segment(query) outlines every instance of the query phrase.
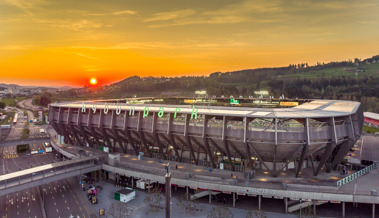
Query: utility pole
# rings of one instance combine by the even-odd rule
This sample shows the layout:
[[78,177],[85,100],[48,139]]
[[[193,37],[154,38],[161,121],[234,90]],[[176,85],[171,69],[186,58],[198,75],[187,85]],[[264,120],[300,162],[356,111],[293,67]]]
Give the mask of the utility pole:
[[171,194],[171,179],[170,164],[168,163],[166,167],[165,183],[166,189],[165,187],[166,193],[166,218],[170,218],[170,212]]

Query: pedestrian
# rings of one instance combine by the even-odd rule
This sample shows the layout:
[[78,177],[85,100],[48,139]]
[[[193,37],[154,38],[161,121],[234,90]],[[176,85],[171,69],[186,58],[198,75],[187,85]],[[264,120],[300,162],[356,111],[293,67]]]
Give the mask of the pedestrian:
[[176,169],[178,169],[178,165],[176,165]]

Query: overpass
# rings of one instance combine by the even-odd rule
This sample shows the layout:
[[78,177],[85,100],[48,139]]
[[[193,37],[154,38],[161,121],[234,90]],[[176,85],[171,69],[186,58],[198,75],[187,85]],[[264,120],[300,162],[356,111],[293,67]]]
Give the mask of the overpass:
[[9,140],[5,140],[0,142],[0,147],[13,146],[23,144],[35,143],[39,143],[50,142],[50,137],[40,137],[38,138],[33,138],[23,139]]
[[71,177],[80,175],[86,173],[95,171],[101,169],[101,164],[99,158],[95,157],[83,157],[77,159],[59,162],[40,166],[3,175],[0,176],[0,196],[30,188],[51,182]]

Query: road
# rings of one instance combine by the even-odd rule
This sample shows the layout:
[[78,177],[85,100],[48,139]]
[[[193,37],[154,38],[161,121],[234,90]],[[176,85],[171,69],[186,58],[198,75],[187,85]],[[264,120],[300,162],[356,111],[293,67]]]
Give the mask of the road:
[[8,135],[5,140],[12,140],[21,138],[23,129],[24,129],[25,125],[25,120],[23,117],[24,115],[22,111],[18,109],[17,108],[15,113],[18,113],[18,118],[16,124],[15,123],[14,125],[12,121],[11,128],[11,129]]
[[79,183],[75,189],[72,185],[75,179],[67,179],[54,182],[50,183],[43,186],[46,212],[47,217],[70,217],[71,215],[75,217],[90,217],[90,213],[87,212],[83,205],[87,202],[82,202],[79,197],[77,192],[81,190],[78,189]]
[[[93,212],[92,210],[88,211],[83,205],[89,204],[89,202],[83,202],[78,196],[78,192],[81,192],[79,183],[70,180],[76,180],[72,178],[46,184],[42,186],[33,188],[10,194],[6,196],[0,197],[0,217],[42,217],[41,203],[44,199],[47,217],[68,217],[72,214],[75,218],[80,217],[89,217]],[[51,153],[46,153],[32,155],[20,154],[16,157],[5,158],[1,158],[0,165],[0,174],[4,174],[3,169],[8,173],[59,161],[56,156],[56,152]],[[42,143],[30,145],[31,149],[44,149],[45,146]],[[77,183],[76,187],[72,186]]]
[[26,100],[19,102],[19,105],[24,108],[34,111],[38,110],[38,109],[40,106],[33,105],[32,103],[32,99],[26,99]]
[[[93,212],[92,207],[88,206],[89,202],[77,196],[81,191],[79,184],[72,178],[63,180],[50,183],[41,186],[10,194],[6,196],[0,197],[0,217],[26,217],[36,218],[42,217],[42,204],[44,206],[47,217],[70,217],[71,215],[76,218],[81,217],[93,217]],[[0,175],[59,161],[56,156],[56,152],[50,153],[34,154],[34,155],[23,153],[18,155],[15,146],[0,147]],[[34,115],[32,111],[27,110],[28,119],[23,119],[24,114],[22,110],[16,109],[20,117],[17,122],[12,128],[10,133],[6,139],[11,140],[20,139],[25,125],[30,119],[34,119]],[[44,136],[40,134],[40,128],[46,129],[47,125],[36,125],[29,122],[29,138],[36,138]],[[45,150],[45,143],[29,143],[30,151],[36,151]],[[32,100],[28,100],[19,103],[29,107]]]

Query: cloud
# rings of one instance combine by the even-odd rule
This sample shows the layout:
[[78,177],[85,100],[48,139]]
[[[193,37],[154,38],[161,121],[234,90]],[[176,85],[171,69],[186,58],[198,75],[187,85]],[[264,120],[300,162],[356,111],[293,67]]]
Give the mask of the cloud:
[[29,15],[33,15],[31,11],[29,10],[32,9],[37,4],[41,3],[43,2],[39,0],[35,1],[25,0],[7,0],[8,3],[18,8],[23,11],[27,14]]
[[118,11],[111,13],[114,15],[122,15],[124,14],[133,15],[138,13],[136,11],[128,10],[124,10],[122,11]]
[[19,8],[25,9],[30,8],[34,5],[32,3],[31,1],[23,0],[25,1],[21,0],[7,0],[7,2]]
[[95,29],[101,28],[103,26],[102,23],[95,22],[83,19],[34,19],[35,22],[45,24],[64,29],[76,31],[89,31]]
[[103,62],[103,60],[98,58],[87,55],[81,54],[82,53],[72,52],[75,54],[79,56],[84,57],[86,58],[95,60]]
[[81,16],[101,16],[118,15],[133,15],[137,14],[137,11],[128,10],[118,11],[117,11],[106,13],[91,12],[82,10],[66,10],[67,13],[69,13]]
[[82,67],[84,70],[85,71],[90,72],[101,71],[104,70],[98,67],[99,66],[89,65],[83,65]]
[[167,12],[162,12],[154,14],[152,17],[144,20],[145,22],[160,21],[164,21],[173,20],[178,18],[182,18],[190,16],[196,13],[196,11],[191,9],[186,9],[188,10],[182,10]]
[[30,48],[34,46],[28,45],[8,45],[0,47],[0,50],[10,50],[14,51],[19,50],[25,50]]
[[[199,48],[203,49],[210,48],[208,49],[224,47],[229,47],[246,46],[246,43],[238,42],[231,40],[226,40],[228,41],[218,42],[192,41],[180,42],[170,42],[158,41],[154,42],[150,41],[138,42],[131,42],[123,43],[115,45],[107,46],[98,46],[100,47],[92,46],[74,46],[70,48],[74,49],[78,49],[99,50],[114,50],[137,49],[199,49]],[[77,54],[80,55],[82,54]]]

